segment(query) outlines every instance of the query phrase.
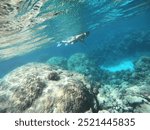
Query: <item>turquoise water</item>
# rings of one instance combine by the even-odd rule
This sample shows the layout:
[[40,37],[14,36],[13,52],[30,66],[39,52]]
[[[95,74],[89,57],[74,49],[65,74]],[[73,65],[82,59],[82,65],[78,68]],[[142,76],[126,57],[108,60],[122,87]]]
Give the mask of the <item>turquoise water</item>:
[[150,112],[150,58],[150,0],[1,0],[0,3],[0,112],[101,112]]
[[116,72],[124,70],[127,70],[134,71],[134,65],[132,61],[128,60],[126,61],[120,62],[119,64],[112,66],[101,66],[101,69],[107,70],[111,72]]

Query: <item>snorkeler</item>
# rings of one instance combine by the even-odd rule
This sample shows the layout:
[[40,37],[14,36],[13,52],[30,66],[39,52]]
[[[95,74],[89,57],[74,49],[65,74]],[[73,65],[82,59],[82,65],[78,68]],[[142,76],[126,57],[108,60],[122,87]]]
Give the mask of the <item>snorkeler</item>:
[[90,32],[88,32],[90,31],[86,32],[73,36],[70,37],[66,40],[64,40],[58,43],[57,47],[61,46],[63,44],[67,45],[72,44],[79,42],[83,42],[84,41],[86,37],[88,37]]

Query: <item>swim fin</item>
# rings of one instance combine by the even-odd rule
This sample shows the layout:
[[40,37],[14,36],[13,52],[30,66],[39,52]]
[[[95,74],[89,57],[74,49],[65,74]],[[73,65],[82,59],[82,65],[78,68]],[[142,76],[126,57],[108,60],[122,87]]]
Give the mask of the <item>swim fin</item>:
[[57,45],[57,47],[59,47],[63,44],[59,42]]

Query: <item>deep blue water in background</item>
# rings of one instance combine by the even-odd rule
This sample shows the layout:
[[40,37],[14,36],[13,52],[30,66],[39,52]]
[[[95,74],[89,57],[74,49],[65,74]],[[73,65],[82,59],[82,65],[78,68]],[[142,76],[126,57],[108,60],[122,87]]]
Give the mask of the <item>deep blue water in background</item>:
[[[4,77],[3,76],[17,67],[25,64],[31,62],[45,62],[51,57],[55,56],[59,56],[68,57],[75,53],[81,52],[85,53],[89,55],[92,55],[92,50],[96,49],[99,47],[105,46],[104,47],[109,43],[113,43],[112,39],[114,40],[115,38],[114,44],[118,44],[120,43],[115,43],[117,40],[122,38],[126,35],[132,33],[142,31],[146,31],[150,30],[150,9],[147,9],[147,10],[139,14],[130,17],[124,18],[120,18],[111,22],[104,26],[99,26],[95,29],[90,31],[90,36],[86,39],[85,39],[84,43],[77,43],[73,45],[57,47],[56,41],[50,44],[47,44],[41,48],[25,54],[23,55],[0,61],[0,78]],[[129,57],[133,57],[138,58],[135,56],[148,55],[147,53],[150,52],[149,48],[144,49],[144,45],[143,47],[143,51],[136,52],[136,54],[131,53],[127,56]],[[117,59],[123,60],[124,57],[121,56]],[[89,19],[85,19],[82,21],[90,21],[90,16]],[[103,51],[98,54],[102,56]],[[105,58],[109,61],[110,59]],[[115,49],[113,48],[112,52]],[[97,20],[99,19],[97,16]],[[99,55],[97,54],[95,57]],[[93,19],[96,20],[96,18]],[[149,45],[150,47],[150,42]],[[122,44],[125,45],[127,44]]]

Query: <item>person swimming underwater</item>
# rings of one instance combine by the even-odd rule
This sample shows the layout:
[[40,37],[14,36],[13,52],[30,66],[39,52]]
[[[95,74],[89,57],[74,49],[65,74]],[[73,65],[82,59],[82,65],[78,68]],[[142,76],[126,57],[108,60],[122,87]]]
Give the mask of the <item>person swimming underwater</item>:
[[69,37],[67,40],[64,40],[58,43],[57,47],[61,46],[62,44],[69,45],[79,42],[83,42],[84,41],[86,37],[88,37],[90,32],[88,31],[74,36]]

